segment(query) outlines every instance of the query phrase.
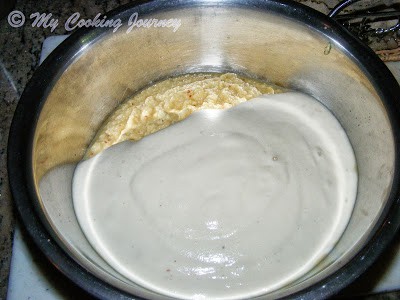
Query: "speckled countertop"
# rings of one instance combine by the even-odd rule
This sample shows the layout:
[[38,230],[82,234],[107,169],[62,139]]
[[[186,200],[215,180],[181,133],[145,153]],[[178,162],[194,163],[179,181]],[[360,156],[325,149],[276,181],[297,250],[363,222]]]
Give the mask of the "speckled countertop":
[[[6,161],[6,152],[9,127],[19,98],[24,88],[38,65],[42,42],[49,36],[59,34],[67,34],[63,26],[58,26],[53,32],[48,28],[42,28],[32,27],[30,21],[20,28],[12,28],[7,21],[7,14],[4,10],[7,1],[2,1],[0,5],[0,15],[5,15],[0,20],[0,299],[6,299],[9,268],[15,215],[8,184]],[[98,13],[104,13],[130,1],[124,0],[99,1],[95,0],[73,0],[63,1],[59,0],[27,1],[17,0],[14,8],[23,12],[27,16],[35,12],[46,13],[52,13],[55,18],[59,19],[60,24],[63,24],[72,13],[79,12],[82,18],[92,18]],[[326,0],[322,1],[312,0],[297,0],[301,2],[305,2],[312,7],[326,13],[339,1],[336,0]],[[396,48],[400,42],[398,36],[389,38],[377,47],[384,48]],[[400,294],[393,294],[386,299],[399,299]],[[376,0],[365,0],[365,5]]]
[[[7,291],[8,278],[15,214],[9,189],[6,164],[6,157],[8,133],[13,114],[21,94],[34,71],[38,66],[42,43],[46,37],[57,34],[66,34],[64,27],[59,25],[52,33],[49,28],[45,29],[25,25],[19,28],[12,28],[7,21],[7,17],[3,17],[0,21],[0,141],[0,299],[5,299]],[[52,13],[62,23],[74,12],[78,12],[85,18],[93,17],[98,13],[103,13],[128,2],[127,0],[97,1],[93,0],[89,1],[74,0],[66,1],[24,1],[16,1],[15,9],[21,11],[27,16],[36,12]]]

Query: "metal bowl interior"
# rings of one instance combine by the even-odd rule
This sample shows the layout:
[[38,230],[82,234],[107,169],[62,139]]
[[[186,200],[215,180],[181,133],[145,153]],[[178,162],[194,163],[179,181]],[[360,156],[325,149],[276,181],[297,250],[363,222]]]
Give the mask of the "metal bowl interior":
[[[377,257],[397,230],[400,221],[398,163],[399,125],[397,121],[399,86],[385,66],[373,53],[327,17],[295,3],[274,1],[206,1],[174,1],[146,2],[124,7],[108,15],[108,19],[121,19],[123,26],[114,33],[113,29],[99,28],[79,31],[66,40],[44,63],[36,72],[21,98],[12,125],[9,144],[8,160],[11,188],[20,214],[31,235],[42,250],[68,277],[93,294],[101,298],[137,296],[147,298],[166,298],[125,279],[116,272],[94,251],[81,231],[72,206],[71,183],[74,170],[103,120],[126,98],[157,80],[190,72],[222,72],[229,71],[271,82],[312,95],[330,109],[345,129],[356,155],[359,180],[356,204],[349,225],[334,249],[310,273],[293,283],[261,298],[295,297],[323,298],[336,292],[360,275]],[[128,20],[136,11],[140,19],[179,19],[182,25],[175,31],[171,28],[135,28],[127,34]]]

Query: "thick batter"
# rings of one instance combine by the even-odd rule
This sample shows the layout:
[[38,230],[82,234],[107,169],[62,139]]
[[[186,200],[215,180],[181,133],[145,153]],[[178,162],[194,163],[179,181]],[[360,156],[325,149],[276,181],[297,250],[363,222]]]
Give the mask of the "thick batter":
[[357,176],[354,154],[345,132],[332,114],[316,100],[303,94],[291,92],[274,95],[264,95],[226,110],[203,110],[195,112],[184,120],[134,142],[128,141],[122,142],[79,164],[74,176],[73,191],[74,205],[79,222],[89,241],[102,257],[116,270],[133,281],[160,293],[179,298],[206,299],[214,298],[227,299],[247,298],[275,290],[293,281],[309,271],[331,250],[343,232],[350,217],[356,196]]

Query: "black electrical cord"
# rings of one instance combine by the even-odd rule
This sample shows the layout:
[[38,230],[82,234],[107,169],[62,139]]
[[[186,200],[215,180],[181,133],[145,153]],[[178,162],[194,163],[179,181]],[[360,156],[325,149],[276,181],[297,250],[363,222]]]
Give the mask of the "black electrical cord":
[[338,14],[344,9],[349,6],[357,2],[362,1],[360,0],[344,0],[334,7],[330,13],[327,15],[332,18],[333,18]]

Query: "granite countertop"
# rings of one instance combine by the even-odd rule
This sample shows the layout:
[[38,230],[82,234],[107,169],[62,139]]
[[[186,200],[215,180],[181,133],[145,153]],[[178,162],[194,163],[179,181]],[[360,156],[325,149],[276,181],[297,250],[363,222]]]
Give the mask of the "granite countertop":
[[[72,13],[79,12],[82,18],[92,18],[98,13],[103,13],[131,1],[125,0],[100,1],[96,0],[73,0],[65,1],[57,0],[29,1],[17,0],[14,9],[21,11],[27,16],[27,21],[24,26],[17,28],[11,27],[7,21],[7,12],[1,11],[5,7],[0,4],[0,15],[5,15],[0,20],[0,260],[0,299],[6,298],[13,232],[15,221],[15,214],[8,184],[6,161],[6,152],[9,127],[21,93],[38,65],[42,42],[48,36],[68,33],[62,25]],[[34,12],[47,13],[52,13],[53,17],[59,19],[59,26],[52,32],[50,28],[32,27],[28,16]],[[339,1],[336,0],[297,0],[300,2],[304,2],[314,8],[326,13]],[[396,37],[388,37],[383,43],[375,43],[376,50],[395,48],[399,46],[400,38]],[[375,0],[365,0],[364,5],[374,1]]]
[[[47,36],[67,33],[63,26],[59,26],[52,32],[48,29],[29,26],[29,23],[19,28],[13,28],[7,23],[7,16],[0,19],[0,135],[0,299],[6,298],[13,232],[15,221],[15,214],[8,184],[6,159],[8,132],[18,100],[34,71],[38,66],[42,43]],[[74,12],[79,12],[83,18],[93,18],[97,13],[103,13],[128,2],[124,0],[100,1],[91,0],[89,1],[79,0],[61,1],[57,0],[33,1],[21,1],[16,2],[14,9],[21,11],[27,16],[35,12],[46,13],[52,13],[54,17],[59,19],[60,24],[64,24],[67,18]]]

